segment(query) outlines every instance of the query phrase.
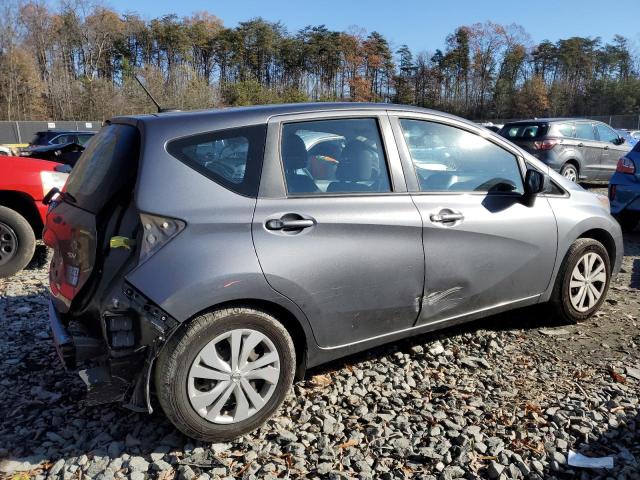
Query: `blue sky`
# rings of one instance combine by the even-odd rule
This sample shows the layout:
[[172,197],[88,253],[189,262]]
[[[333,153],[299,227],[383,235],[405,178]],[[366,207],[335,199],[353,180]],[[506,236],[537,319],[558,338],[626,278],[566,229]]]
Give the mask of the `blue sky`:
[[105,0],[105,4],[121,12],[131,11],[139,13],[147,19],[170,13],[186,16],[195,11],[205,10],[221,18],[226,26],[236,26],[237,22],[260,16],[270,21],[282,21],[291,32],[305,26],[324,24],[333,30],[346,30],[354,24],[369,31],[376,30],[386,36],[395,48],[406,42],[413,51],[432,50],[443,47],[446,36],[458,26],[489,20],[503,24],[518,23],[525,27],[535,43],[547,38],[553,41],[571,36],[599,36],[607,42],[618,32],[636,43],[640,40],[640,12],[638,0],[617,0],[610,2],[591,0],[559,0],[526,2],[509,0],[383,0],[319,0],[315,1],[295,0],[172,0]]

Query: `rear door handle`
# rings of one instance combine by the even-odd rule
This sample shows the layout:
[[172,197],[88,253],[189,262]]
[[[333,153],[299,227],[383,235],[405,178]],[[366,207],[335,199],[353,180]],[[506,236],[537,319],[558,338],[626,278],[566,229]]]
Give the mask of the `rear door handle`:
[[435,223],[447,223],[459,221],[464,219],[464,215],[461,213],[456,213],[452,212],[452,213],[441,212],[437,214],[430,214],[430,220]]
[[316,223],[311,219],[287,219],[282,218],[278,219],[274,219],[266,221],[266,228],[269,230],[282,230],[286,231],[297,230],[301,230],[307,228],[313,227]]

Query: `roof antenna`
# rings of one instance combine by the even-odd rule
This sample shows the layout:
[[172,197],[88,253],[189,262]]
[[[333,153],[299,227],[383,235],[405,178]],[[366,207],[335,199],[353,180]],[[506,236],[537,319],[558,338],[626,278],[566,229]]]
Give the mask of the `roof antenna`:
[[144,85],[140,80],[136,74],[134,74],[134,77],[138,83],[157,108],[158,113],[171,112],[180,111],[179,109],[173,108],[164,108],[160,106],[160,105]]

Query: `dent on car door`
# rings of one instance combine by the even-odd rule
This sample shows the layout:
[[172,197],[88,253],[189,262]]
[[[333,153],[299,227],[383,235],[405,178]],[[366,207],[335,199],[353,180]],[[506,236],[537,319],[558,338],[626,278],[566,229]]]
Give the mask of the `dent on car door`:
[[[320,347],[332,347],[349,344],[413,326],[417,317],[424,280],[421,217],[406,190],[396,147],[382,142],[382,138],[393,140],[387,117],[370,113],[364,116],[316,115],[285,117],[270,122],[263,176],[252,227],[256,251],[267,280],[274,289],[296,303],[308,318]],[[339,137],[341,142],[325,142],[328,149],[314,148],[311,139]],[[309,168],[310,160],[327,162],[323,168]],[[314,155],[322,158],[310,158],[311,147]]]
[[[398,118],[393,120],[397,141],[401,142],[401,155],[406,171],[415,169],[416,175],[413,198],[422,215],[424,226],[423,242],[425,251],[426,277],[425,292],[419,322],[424,324],[438,322],[488,310],[499,306],[533,303],[549,284],[554,264],[557,232],[555,219],[548,201],[543,195],[530,200],[523,196],[522,163],[514,153],[476,133],[426,118]],[[440,145],[438,153],[433,145]]]

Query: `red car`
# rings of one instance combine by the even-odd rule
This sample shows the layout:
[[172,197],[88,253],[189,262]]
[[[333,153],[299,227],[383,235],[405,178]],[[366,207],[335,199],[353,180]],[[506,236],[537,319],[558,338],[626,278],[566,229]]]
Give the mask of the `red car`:
[[43,197],[54,187],[62,189],[68,176],[65,170],[69,168],[59,163],[39,159],[0,155],[0,278],[10,276],[24,268],[33,257],[36,241],[41,235],[48,207],[42,204]]

